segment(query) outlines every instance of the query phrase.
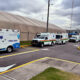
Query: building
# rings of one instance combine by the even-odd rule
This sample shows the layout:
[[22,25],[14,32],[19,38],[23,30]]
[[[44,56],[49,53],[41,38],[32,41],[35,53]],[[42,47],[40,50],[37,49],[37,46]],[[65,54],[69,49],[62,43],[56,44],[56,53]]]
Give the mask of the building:
[[[0,12],[0,28],[13,29],[17,29],[21,31],[21,41],[25,40],[23,41],[30,40],[34,37],[36,33],[45,32],[46,32],[46,24],[47,23],[43,22],[33,19],[31,19],[27,17],[23,17],[18,15],[14,15],[9,13],[4,12]],[[54,32],[54,33],[58,32],[59,33],[66,32],[66,30],[64,30],[57,26],[53,24],[49,24],[49,32]]]

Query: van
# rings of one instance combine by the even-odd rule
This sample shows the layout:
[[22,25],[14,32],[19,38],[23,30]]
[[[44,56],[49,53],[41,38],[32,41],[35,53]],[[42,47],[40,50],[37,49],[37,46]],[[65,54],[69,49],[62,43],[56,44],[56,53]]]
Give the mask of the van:
[[57,32],[56,37],[56,43],[59,44],[66,44],[68,42],[69,38],[68,37],[68,33],[64,33],[58,34]]
[[20,31],[16,30],[8,29],[0,29],[0,51],[6,51],[10,53],[11,52],[15,49],[20,48]]
[[69,40],[69,42],[79,42],[80,40],[80,35],[72,35],[72,36]]
[[41,34],[37,34],[33,39],[32,42],[32,46],[37,46],[44,47],[46,45],[52,45],[53,46],[56,42],[56,38],[55,33],[39,33]]

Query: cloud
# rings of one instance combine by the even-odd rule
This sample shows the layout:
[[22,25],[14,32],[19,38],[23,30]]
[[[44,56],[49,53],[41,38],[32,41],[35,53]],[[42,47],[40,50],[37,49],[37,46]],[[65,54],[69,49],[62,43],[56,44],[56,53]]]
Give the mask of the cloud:
[[[23,16],[27,16],[31,18],[34,18],[40,20],[46,21],[47,17],[47,6],[48,0],[0,0],[0,10],[3,11],[9,12],[15,14]],[[71,16],[72,8],[72,0],[51,0],[51,4],[54,4],[50,6],[50,22],[54,24],[64,28],[69,27],[70,27]],[[73,19],[72,17],[73,21],[73,27],[80,26],[80,0],[74,0],[74,4],[73,15]]]
[[0,10],[5,11],[19,11],[28,12],[26,13],[34,12],[35,13],[40,12],[40,11],[46,3],[44,0],[39,0],[41,1],[35,0],[0,0]]
[[66,9],[72,8],[72,2],[75,2],[73,3],[74,7],[79,7],[80,5],[80,0],[63,0],[62,2],[62,6]]
[[[66,18],[66,22],[67,22],[67,18],[69,21],[68,21],[68,24],[71,24],[71,14],[72,14],[72,0],[62,0],[62,2],[59,4],[59,6],[58,6],[59,8],[56,8],[56,9],[53,14],[56,14],[57,16],[64,18],[64,17]],[[73,6],[72,27],[75,27],[76,28],[78,26],[80,28],[80,15],[79,14],[80,14],[80,0],[74,0],[74,5],[73,5],[74,7]],[[60,7],[59,6],[60,6]],[[63,19],[64,20],[64,19]],[[65,22],[64,23],[65,23]]]

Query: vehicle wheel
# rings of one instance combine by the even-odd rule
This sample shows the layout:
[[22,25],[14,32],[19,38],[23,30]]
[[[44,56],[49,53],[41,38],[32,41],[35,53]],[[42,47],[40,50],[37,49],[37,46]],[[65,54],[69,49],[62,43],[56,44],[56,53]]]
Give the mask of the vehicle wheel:
[[34,47],[33,43],[32,46],[33,47]]
[[52,46],[55,44],[52,42],[51,45]]
[[41,47],[44,47],[44,44],[42,42]]
[[78,43],[78,41],[75,41],[75,43]]
[[8,53],[10,53],[14,50],[13,49],[12,47],[8,47],[7,50]]
[[63,45],[63,41],[59,44]]
[[64,41],[63,44],[66,44],[66,41]]

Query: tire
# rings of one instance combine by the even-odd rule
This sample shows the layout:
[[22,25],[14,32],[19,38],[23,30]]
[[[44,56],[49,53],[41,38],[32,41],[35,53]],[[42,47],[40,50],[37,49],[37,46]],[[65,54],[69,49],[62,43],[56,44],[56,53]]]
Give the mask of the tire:
[[7,52],[10,53],[14,50],[13,49],[11,46],[7,48]]
[[42,49],[44,46],[43,42],[41,45]]
[[61,41],[60,45],[63,45],[63,41]]
[[65,43],[66,45],[66,41],[64,42],[62,41],[63,46]]
[[34,47],[33,43],[32,46],[33,47]]
[[75,43],[78,43],[78,41],[75,41]]
[[66,43],[62,41],[62,45]]
[[51,45],[52,46],[55,44],[52,42]]

